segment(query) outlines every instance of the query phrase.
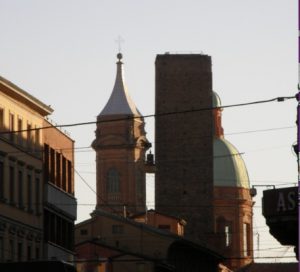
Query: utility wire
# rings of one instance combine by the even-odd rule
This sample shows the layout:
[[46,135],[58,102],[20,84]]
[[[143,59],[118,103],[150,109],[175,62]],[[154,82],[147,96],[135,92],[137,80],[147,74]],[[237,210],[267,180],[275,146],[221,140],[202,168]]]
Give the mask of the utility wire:
[[85,122],[75,123],[70,124],[54,125],[37,128],[26,129],[22,130],[6,131],[0,131],[0,135],[2,134],[19,133],[29,131],[42,130],[40,129],[61,128],[78,126],[95,124],[120,121],[137,119],[155,117],[170,116],[168,115],[183,114],[197,112],[212,110],[217,109],[223,109],[228,108],[245,106],[254,105],[273,102],[277,101],[278,102],[282,102],[286,100],[292,99],[296,99],[296,96],[286,96],[284,97],[278,97],[270,99],[243,103],[234,104],[217,107],[206,107],[197,109],[193,109],[178,111],[173,111],[169,112],[152,114],[148,115],[136,116],[130,116],[119,118],[114,118],[105,120],[101,120]]

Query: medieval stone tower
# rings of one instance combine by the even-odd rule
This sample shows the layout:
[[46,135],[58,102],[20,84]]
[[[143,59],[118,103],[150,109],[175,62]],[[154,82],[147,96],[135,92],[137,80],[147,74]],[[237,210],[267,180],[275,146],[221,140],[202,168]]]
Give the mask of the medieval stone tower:
[[144,128],[144,122],[143,118],[130,97],[124,81],[123,70],[122,55],[120,52],[117,56],[117,73],[115,83],[110,97],[106,105],[97,118],[96,139],[93,141],[92,146],[96,152],[97,192],[97,204],[96,209],[101,209],[110,212],[124,215],[145,211],[146,203],[145,205],[146,198],[144,160],[146,150],[150,147]]
[[224,138],[221,120],[221,101],[217,94],[213,92],[212,81],[211,60],[210,56],[197,54],[166,54],[156,56],[156,96],[155,105],[156,109],[155,138],[156,167],[155,190],[155,198],[156,210],[185,219],[187,223],[185,230],[186,237],[205,245],[217,251],[227,258],[225,262],[232,269],[238,268],[253,261],[252,218],[252,207],[253,203],[251,198],[248,174],[243,159],[235,147]]
[[188,222],[185,228],[186,237],[205,245],[210,244],[213,228],[213,150],[213,144],[211,138],[213,127],[213,115],[211,110],[198,110],[212,105],[212,86],[211,57],[206,55],[165,54],[156,56],[156,97],[155,103],[156,111],[155,134],[156,173],[155,180],[155,205],[157,211],[183,218]]

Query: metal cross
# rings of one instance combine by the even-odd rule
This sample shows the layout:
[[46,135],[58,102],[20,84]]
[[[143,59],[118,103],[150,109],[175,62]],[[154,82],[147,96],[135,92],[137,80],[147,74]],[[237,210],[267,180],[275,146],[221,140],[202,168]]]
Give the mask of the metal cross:
[[119,35],[117,39],[115,41],[118,45],[118,52],[121,53],[121,43],[124,42],[124,38],[123,40],[122,37]]

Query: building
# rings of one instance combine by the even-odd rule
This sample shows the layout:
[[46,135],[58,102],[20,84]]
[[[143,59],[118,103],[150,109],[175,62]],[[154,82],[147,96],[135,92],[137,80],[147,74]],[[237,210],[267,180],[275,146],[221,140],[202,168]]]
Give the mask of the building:
[[232,270],[253,262],[252,220],[252,199],[247,171],[241,155],[235,147],[225,139],[221,122],[221,102],[217,94],[213,92],[212,83],[211,60],[210,56],[197,54],[166,54],[156,56],[156,99],[155,103],[156,113],[155,131],[156,143],[155,149],[156,159],[155,194],[156,211],[182,218],[187,222],[185,230],[185,237],[204,244],[208,247],[214,249],[226,258],[225,264]]
[[252,223],[253,213],[252,208],[254,204],[252,197],[254,195],[250,185],[247,169],[240,153],[229,141],[225,139],[222,124],[222,114],[221,101],[217,93],[213,91],[213,113],[214,119],[213,142],[214,195],[213,196],[214,218],[214,248],[217,248],[219,253],[223,255],[226,259],[224,262],[225,265],[234,270],[249,264],[253,262],[253,221]]
[[180,218],[175,217],[160,213],[152,209],[142,213],[136,214],[131,217],[134,221],[149,225],[161,230],[175,234],[179,236],[184,236],[184,228],[186,224],[186,221]]
[[114,87],[110,97],[106,105],[97,118],[97,123],[96,138],[92,144],[92,146],[96,152],[97,192],[97,205],[96,209],[103,209],[107,211],[119,214],[133,214],[137,212],[145,211],[146,192],[145,183],[145,152],[151,146],[146,137],[146,133],[144,129],[144,122],[143,118],[130,97],[123,77],[123,71],[122,54],[119,52],[118,57],[116,78]]
[[198,243],[195,243],[180,236],[152,226],[137,222],[125,217],[98,209],[91,214],[91,218],[76,225],[76,229],[75,233],[76,239],[77,266],[78,272],[95,271],[112,271],[116,272],[121,271],[138,271],[151,272],[174,271],[200,271],[215,272],[219,271],[219,264],[222,259],[222,257]]
[[[73,145],[73,141],[47,121],[46,117],[53,112],[51,108],[4,78],[0,77],[0,202],[0,260],[5,262],[10,261],[23,261],[56,257],[60,259],[63,251],[65,250],[64,246],[60,246],[60,252],[49,251],[49,240],[45,229],[49,229],[48,212],[50,208],[60,215],[66,207],[61,207],[63,200],[74,194],[73,173],[70,182],[70,192],[51,185],[44,170],[46,164],[45,147],[57,148],[56,142],[60,141],[60,150],[65,148],[64,143],[68,142],[68,157],[73,165]],[[74,225],[74,220],[76,216],[73,211],[70,222]],[[72,210],[76,209],[76,202],[72,201]],[[57,169],[55,176],[64,172]],[[50,225],[54,228],[60,225]],[[72,174],[73,168],[69,168]],[[49,127],[42,130],[45,126]]]
[[43,213],[44,219],[44,254],[47,259],[56,259],[68,261],[72,261],[74,253],[74,225],[77,215],[77,202],[74,196],[74,141],[65,133],[51,125],[48,120],[44,119],[43,126],[49,128],[43,130],[43,146],[44,192],[44,209]]
[[213,229],[213,160],[213,144],[211,135],[213,130],[213,115],[211,110],[197,111],[197,109],[211,107],[212,103],[212,84],[211,57],[204,55],[179,55],[166,54],[157,55],[155,65],[155,112],[156,116],[155,127],[155,159],[156,163],[155,184],[155,205],[156,211],[182,218],[187,221],[185,232],[186,237],[195,241],[200,241],[207,245],[211,244]]
[[223,257],[199,243],[183,238],[185,222],[178,216],[161,212],[151,211],[146,211],[145,173],[149,170],[154,172],[155,168],[151,153],[147,164],[145,160],[145,152],[151,146],[147,140],[142,116],[130,98],[124,82],[122,71],[122,55],[118,54],[116,81],[111,95],[106,105],[97,118],[96,138],[92,145],[96,152],[97,188],[97,205],[90,219],[77,224],[75,230],[78,270],[84,272],[95,269],[102,271],[156,271],[204,271],[219,271],[219,263]]

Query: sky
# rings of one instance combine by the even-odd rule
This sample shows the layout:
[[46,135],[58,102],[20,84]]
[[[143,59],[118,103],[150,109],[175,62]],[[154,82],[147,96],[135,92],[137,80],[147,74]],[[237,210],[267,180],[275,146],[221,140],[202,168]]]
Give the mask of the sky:
[[[121,49],[123,56],[126,83],[132,98],[141,112],[146,116],[154,113],[155,72],[154,62],[157,54],[172,53],[203,53],[212,56],[213,90],[219,94],[223,105],[228,105],[269,99],[281,96],[294,96],[297,92],[298,77],[297,42],[297,1],[267,0],[180,0],[50,0],[0,0],[0,75],[33,95],[54,109],[51,119],[57,124],[70,124],[94,121],[107,102],[113,87],[116,71],[116,56],[119,46],[117,42],[118,36],[122,37]],[[242,107],[228,108],[223,111],[223,125],[225,136],[243,155],[252,185],[258,185],[254,209],[254,236],[256,261],[274,261],[281,262],[294,260],[293,249],[281,246],[270,234],[261,213],[261,199],[264,186],[288,187],[297,184],[298,177],[296,157],[291,146],[297,141],[296,126],[296,99]],[[95,206],[96,195],[89,187],[95,188],[95,154],[90,146],[95,137],[95,125],[68,127],[68,132],[75,141],[76,150],[75,155],[75,187],[78,204],[78,222],[88,219]],[[154,175],[147,175],[148,207],[153,207]],[[145,118],[148,141],[154,142],[154,118]]]

